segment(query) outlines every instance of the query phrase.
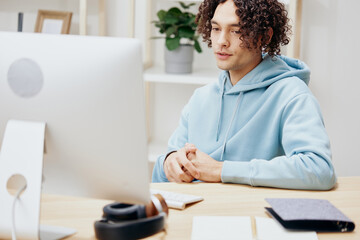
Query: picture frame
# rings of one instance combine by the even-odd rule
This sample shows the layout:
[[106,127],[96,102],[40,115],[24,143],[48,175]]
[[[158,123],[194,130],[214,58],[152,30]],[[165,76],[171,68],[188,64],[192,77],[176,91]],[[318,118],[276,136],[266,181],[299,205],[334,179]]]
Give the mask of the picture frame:
[[38,10],[37,18],[35,28],[35,32],[41,33],[60,34],[69,34],[70,30],[71,20],[72,16],[72,12],[61,11],[43,10]]

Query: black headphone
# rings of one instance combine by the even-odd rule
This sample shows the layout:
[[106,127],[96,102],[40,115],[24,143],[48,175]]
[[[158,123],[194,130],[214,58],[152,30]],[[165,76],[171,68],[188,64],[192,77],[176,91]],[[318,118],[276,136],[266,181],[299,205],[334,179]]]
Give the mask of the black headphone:
[[100,240],[138,239],[147,237],[159,232],[164,229],[168,210],[165,202],[161,196],[161,198],[152,196],[152,202],[147,205],[133,205],[121,203],[114,203],[106,205],[103,209],[103,214],[102,219],[94,223],[95,233],[96,238]]

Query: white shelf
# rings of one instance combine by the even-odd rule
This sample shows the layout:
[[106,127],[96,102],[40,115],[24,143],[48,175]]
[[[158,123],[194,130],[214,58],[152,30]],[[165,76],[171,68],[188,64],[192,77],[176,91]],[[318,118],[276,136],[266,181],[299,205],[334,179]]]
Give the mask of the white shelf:
[[149,82],[171,83],[186,84],[204,85],[218,80],[218,76],[220,72],[218,69],[194,69],[191,74],[169,74],[164,72],[164,67],[160,67],[156,66],[157,67],[152,67],[144,71],[144,81]]
[[152,141],[148,143],[148,158],[149,162],[155,163],[157,159],[161,154],[165,154],[167,150],[167,144],[166,142]]

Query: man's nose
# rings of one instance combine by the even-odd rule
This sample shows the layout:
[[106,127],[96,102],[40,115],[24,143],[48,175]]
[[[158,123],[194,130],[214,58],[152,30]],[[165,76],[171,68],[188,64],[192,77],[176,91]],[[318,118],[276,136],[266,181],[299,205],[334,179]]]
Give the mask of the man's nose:
[[218,45],[220,45],[222,47],[228,47],[229,45],[228,37],[225,31],[222,31],[219,35],[218,42],[217,40]]

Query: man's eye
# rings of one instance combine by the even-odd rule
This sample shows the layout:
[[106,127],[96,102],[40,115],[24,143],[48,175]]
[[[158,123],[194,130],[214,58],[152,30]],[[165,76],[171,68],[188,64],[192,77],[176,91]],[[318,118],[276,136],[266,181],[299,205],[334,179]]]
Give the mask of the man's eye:
[[240,30],[233,30],[232,33],[236,34],[240,34]]
[[219,28],[214,27],[213,26],[212,31],[219,31]]

